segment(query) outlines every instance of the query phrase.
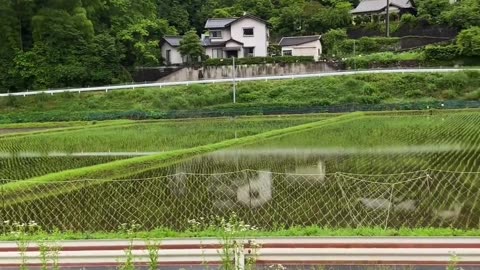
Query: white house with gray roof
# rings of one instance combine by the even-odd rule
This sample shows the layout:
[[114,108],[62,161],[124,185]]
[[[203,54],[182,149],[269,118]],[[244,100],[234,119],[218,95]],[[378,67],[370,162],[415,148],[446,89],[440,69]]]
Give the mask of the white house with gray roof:
[[205,48],[205,53],[211,58],[227,58],[234,57],[238,58],[249,57],[264,57],[268,55],[269,35],[269,29],[266,21],[251,15],[247,15],[237,18],[212,18],[207,20],[205,27],[207,34],[202,36],[202,43]]
[[185,62],[184,56],[183,58],[178,49],[179,45],[180,47],[180,42],[183,38],[183,36],[165,36],[162,43],[161,48],[161,53],[162,57],[165,61],[166,66],[167,65],[181,65]]
[[[246,15],[238,18],[217,18],[208,19],[205,25],[208,34],[202,35],[201,42],[205,50],[205,54],[211,58],[229,58],[233,57],[237,58],[250,57],[265,57],[268,55],[269,35],[269,30],[266,21],[251,15]],[[164,36],[161,48],[161,54],[167,65],[180,65],[186,62],[180,53],[178,49],[183,36]]]
[[280,40],[279,45],[282,51],[282,56],[311,56],[317,61],[319,60],[322,53],[322,45],[320,41],[321,35],[313,35],[311,36],[302,36],[288,37],[284,37]]

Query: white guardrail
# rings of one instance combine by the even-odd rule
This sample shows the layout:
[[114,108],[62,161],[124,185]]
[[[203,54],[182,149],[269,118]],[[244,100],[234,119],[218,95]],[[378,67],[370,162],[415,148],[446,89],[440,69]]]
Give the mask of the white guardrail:
[[[205,80],[174,82],[154,83],[140,84],[118,85],[94,87],[82,88],[73,88],[49,90],[8,93],[4,93],[0,94],[0,97],[11,96],[25,96],[41,94],[52,94],[50,95],[69,92],[75,93],[99,91],[107,92],[113,90],[133,90],[142,88],[177,86],[200,84],[231,83],[234,79],[230,78],[228,79]],[[310,74],[289,75],[275,76],[240,78],[236,78],[235,82],[259,81],[280,80],[304,78],[339,76],[362,74],[372,74],[395,73],[428,73],[451,72],[456,72],[466,70],[475,70],[480,71],[480,69],[441,68],[430,69],[396,69],[374,70],[341,71],[335,72],[314,73]]]
[[[441,238],[391,237],[339,238],[332,238],[261,238],[250,241],[244,241],[245,247],[239,249],[235,259],[238,269],[242,269],[247,258],[254,256],[256,260],[256,265],[269,265],[280,264],[284,266],[313,265],[333,266],[350,265],[414,265],[443,266],[443,270],[453,259],[457,262],[457,266],[474,267],[470,269],[480,269],[480,238]],[[130,246],[130,241],[95,241],[63,241],[55,244],[61,247],[58,257],[59,265],[64,268],[86,269],[90,267],[97,269],[117,266],[126,260],[125,250]],[[175,266],[179,267],[200,266],[213,266],[222,264],[222,246],[220,241],[216,239],[169,239],[160,241],[158,262],[160,266]],[[17,269],[22,263],[22,259],[26,259],[26,264],[31,267],[37,267],[42,265],[41,255],[39,246],[31,242],[25,254],[22,258],[15,242],[0,242],[0,269]],[[148,265],[149,256],[146,242],[137,240],[132,242],[132,252],[135,264],[139,266]],[[255,252],[251,248],[250,243],[254,242],[260,246]]]

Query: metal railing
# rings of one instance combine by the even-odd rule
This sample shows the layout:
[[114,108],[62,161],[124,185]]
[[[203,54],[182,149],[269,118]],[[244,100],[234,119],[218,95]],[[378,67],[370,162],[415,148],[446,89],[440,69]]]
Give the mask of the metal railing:
[[[224,244],[221,239],[166,239],[156,242],[158,258],[149,257],[148,240],[135,240],[131,241],[121,240],[62,241],[53,243],[59,250],[56,259],[59,266],[80,269],[95,269],[121,266],[127,258],[125,250],[131,250],[131,264],[142,269],[153,269],[148,267],[153,260],[163,267],[192,267],[209,269],[209,267],[228,269],[244,270],[247,262],[256,266],[268,267],[273,270],[288,269],[311,269],[315,266],[326,266],[335,268],[335,266],[373,266],[378,265],[443,266],[452,265],[452,257],[456,257],[456,267],[471,267],[476,270],[480,265],[480,238],[435,238],[382,237],[376,238],[333,237],[329,238],[265,238],[239,239],[238,249],[233,250],[229,267],[225,267]],[[46,266],[49,270],[52,262],[42,259],[41,243],[30,243],[28,250],[22,256],[16,242],[2,242],[0,246],[0,267],[4,269],[23,266],[28,267]],[[251,242],[258,246],[256,253],[252,252]]]
[[[52,95],[62,93],[76,93],[101,91],[106,92],[116,90],[133,90],[141,88],[146,88],[157,87],[159,88],[171,86],[186,86],[196,84],[233,83],[233,78],[229,78],[227,79],[204,80],[192,81],[171,82],[139,84],[117,85],[81,88],[71,88],[50,90],[17,92],[11,93],[4,93],[0,94],[0,97],[11,96],[26,96],[42,94],[48,94]],[[279,80],[294,79],[319,77],[340,76],[362,74],[377,74],[400,73],[427,73],[450,72],[457,72],[467,70],[480,70],[480,69],[443,68],[434,68],[430,69],[396,69],[374,70],[366,70],[346,71],[330,72],[294,75],[270,76],[242,78],[235,78],[236,83],[252,81],[262,81]]]

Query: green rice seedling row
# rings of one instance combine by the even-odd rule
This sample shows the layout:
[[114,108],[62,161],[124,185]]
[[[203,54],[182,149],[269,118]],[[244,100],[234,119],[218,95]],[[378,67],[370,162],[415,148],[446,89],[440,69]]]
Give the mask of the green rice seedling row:
[[51,173],[64,171],[65,170],[105,163],[128,157],[117,157],[113,156],[107,157],[80,157],[64,156],[62,157],[33,157],[11,158],[0,158],[0,180],[4,183],[12,181],[31,178]]

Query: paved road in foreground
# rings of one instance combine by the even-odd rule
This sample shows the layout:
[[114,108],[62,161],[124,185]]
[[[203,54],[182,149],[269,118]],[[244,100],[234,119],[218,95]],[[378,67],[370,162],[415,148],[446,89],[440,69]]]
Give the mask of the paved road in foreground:
[[[305,78],[321,77],[340,76],[360,74],[366,74],[411,73],[429,73],[452,72],[456,72],[466,70],[473,70],[480,71],[480,69],[441,68],[431,68],[429,69],[394,69],[372,70],[341,71],[294,75],[270,76],[260,77],[238,78],[235,79],[236,82],[257,81],[282,80],[290,79]],[[171,82],[160,83],[138,84],[118,85],[94,87],[82,88],[72,88],[51,90],[33,91],[10,93],[6,93],[0,94],[0,97],[5,96],[20,96],[35,95],[43,93],[54,95],[55,94],[67,92],[76,92],[80,93],[83,92],[102,91],[107,92],[113,90],[134,90],[140,88],[157,87],[176,86],[181,85],[202,84],[231,83],[234,79],[229,78],[227,79],[205,80],[193,81]]]
[[[275,264],[280,264],[296,270],[299,265],[308,269],[313,265],[332,266],[327,269],[364,269],[351,266],[393,265],[413,265],[419,267],[413,269],[445,269],[455,255],[459,265],[465,269],[480,269],[480,238],[464,238],[460,237],[442,238],[390,237],[368,237],[362,238],[352,237],[332,238],[264,238],[250,239],[254,242],[245,240],[246,246],[244,251],[245,257],[252,256],[253,252],[249,243],[256,243],[260,245],[257,254],[257,265],[269,266]],[[62,248],[59,257],[60,266],[66,269],[106,269],[116,266],[125,259],[125,250],[129,245],[129,241],[101,240],[93,241],[63,241],[58,243]],[[216,239],[165,239],[160,242],[159,261],[163,269],[178,269],[188,267],[193,267],[199,269],[205,269],[207,265],[214,267],[221,264],[221,243]],[[18,267],[22,261],[15,242],[0,242],[0,269],[6,269]],[[138,266],[147,265],[149,260],[146,241],[132,241],[133,253]],[[27,253],[29,266],[41,266],[39,247],[32,242]]]

